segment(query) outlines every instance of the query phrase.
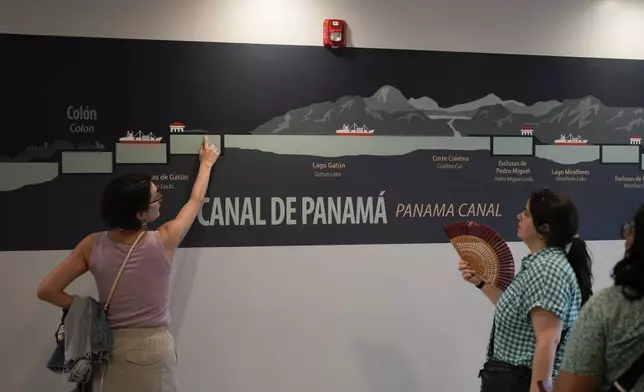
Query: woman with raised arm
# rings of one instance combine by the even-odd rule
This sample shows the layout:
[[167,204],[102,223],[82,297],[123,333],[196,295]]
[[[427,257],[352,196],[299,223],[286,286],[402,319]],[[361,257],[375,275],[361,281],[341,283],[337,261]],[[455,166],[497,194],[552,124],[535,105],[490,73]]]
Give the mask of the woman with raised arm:
[[592,296],[592,281],[591,260],[585,243],[577,234],[579,221],[577,209],[569,198],[562,194],[545,189],[533,193],[527,201],[525,208],[518,216],[517,235],[528,248],[530,253],[522,259],[521,267],[508,288],[503,292],[478,278],[466,262],[461,261],[459,268],[464,279],[478,288],[496,305],[488,352],[488,360],[480,373],[483,392],[539,392],[539,380],[549,385],[558,372],[562,360],[569,329],[573,326],[581,306]]
[[177,357],[173,337],[169,329],[170,318],[169,307],[170,275],[174,252],[193,223],[205,197],[212,169],[219,156],[217,149],[205,138],[199,154],[200,166],[190,198],[174,219],[162,225],[155,231],[148,231],[147,225],[159,217],[163,197],[149,175],[131,174],[121,176],[111,181],[105,188],[101,202],[101,215],[110,230],[89,234],[76,247],[44,280],[38,288],[38,298],[66,310],[70,308],[74,298],[64,291],[76,279],[90,270],[96,282],[100,304],[105,304],[110,294],[113,283],[132,245],[139,238],[123,271],[110,303],[107,318],[114,341],[110,360],[106,368],[93,373],[93,384],[104,392],[179,392]]

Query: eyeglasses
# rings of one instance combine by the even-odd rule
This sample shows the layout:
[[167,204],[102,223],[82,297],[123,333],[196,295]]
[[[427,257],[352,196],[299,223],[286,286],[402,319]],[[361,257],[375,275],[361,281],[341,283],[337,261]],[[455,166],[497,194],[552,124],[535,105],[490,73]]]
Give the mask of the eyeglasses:
[[157,202],[163,199],[163,195],[158,191],[157,192],[156,198],[152,199],[149,204],[152,204]]
[[632,232],[634,227],[634,223],[632,222],[626,222],[628,223],[623,223],[621,226],[621,237],[622,239],[626,239]]

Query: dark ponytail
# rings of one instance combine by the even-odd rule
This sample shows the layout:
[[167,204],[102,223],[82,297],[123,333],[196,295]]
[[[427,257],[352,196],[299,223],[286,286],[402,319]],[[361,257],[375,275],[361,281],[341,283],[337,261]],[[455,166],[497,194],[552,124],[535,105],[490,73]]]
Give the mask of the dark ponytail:
[[585,241],[578,236],[579,216],[576,207],[568,197],[563,194],[545,189],[532,194],[529,201],[531,214],[533,218],[533,223],[537,231],[545,237],[547,246],[560,248],[567,252],[567,259],[575,274],[582,296],[582,306],[591,297],[593,284],[592,265],[592,260],[587,248]]
[[581,305],[583,306],[593,294],[592,287],[593,287],[592,260],[587,247],[585,241],[577,236],[574,236],[571,241],[569,250],[566,257],[573,269],[581,291],[582,298]]

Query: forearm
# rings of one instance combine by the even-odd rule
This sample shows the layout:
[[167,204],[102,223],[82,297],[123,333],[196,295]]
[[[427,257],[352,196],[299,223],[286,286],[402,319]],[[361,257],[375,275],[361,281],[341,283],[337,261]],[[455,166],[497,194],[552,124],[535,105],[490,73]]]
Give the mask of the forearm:
[[208,164],[204,164],[202,163],[199,168],[198,174],[192,189],[191,199],[201,202],[203,201],[206,195],[207,190],[210,178],[211,170],[212,166]]
[[73,297],[63,291],[58,292],[38,292],[38,298],[45,302],[49,303],[64,309],[68,309],[71,305],[73,301]]
[[488,284],[485,284],[482,288],[481,290],[488,298],[493,304],[496,304],[502,294],[502,291],[498,288]]
[[535,392],[540,391],[537,385],[537,381],[543,381],[547,385],[551,385],[551,379],[553,371],[555,354],[556,354],[557,342],[544,342],[537,342],[533,359],[532,368],[532,379],[530,391]]

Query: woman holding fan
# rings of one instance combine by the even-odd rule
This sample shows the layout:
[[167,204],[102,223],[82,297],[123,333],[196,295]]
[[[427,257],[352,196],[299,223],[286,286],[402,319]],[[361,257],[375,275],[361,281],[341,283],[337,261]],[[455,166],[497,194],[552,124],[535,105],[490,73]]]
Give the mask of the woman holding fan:
[[592,281],[591,260],[585,243],[577,234],[579,219],[577,209],[570,199],[562,194],[546,189],[531,194],[524,209],[518,216],[517,235],[531,252],[522,259],[521,267],[506,290],[502,291],[479,278],[467,262],[461,260],[459,267],[464,279],[478,288],[496,305],[487,361],[480,373],[483,392],[539,392],[538,380],[549,386],[551,381],[558,373],[562,360],[569,329],[573,326],[581,307],[592,296]]

